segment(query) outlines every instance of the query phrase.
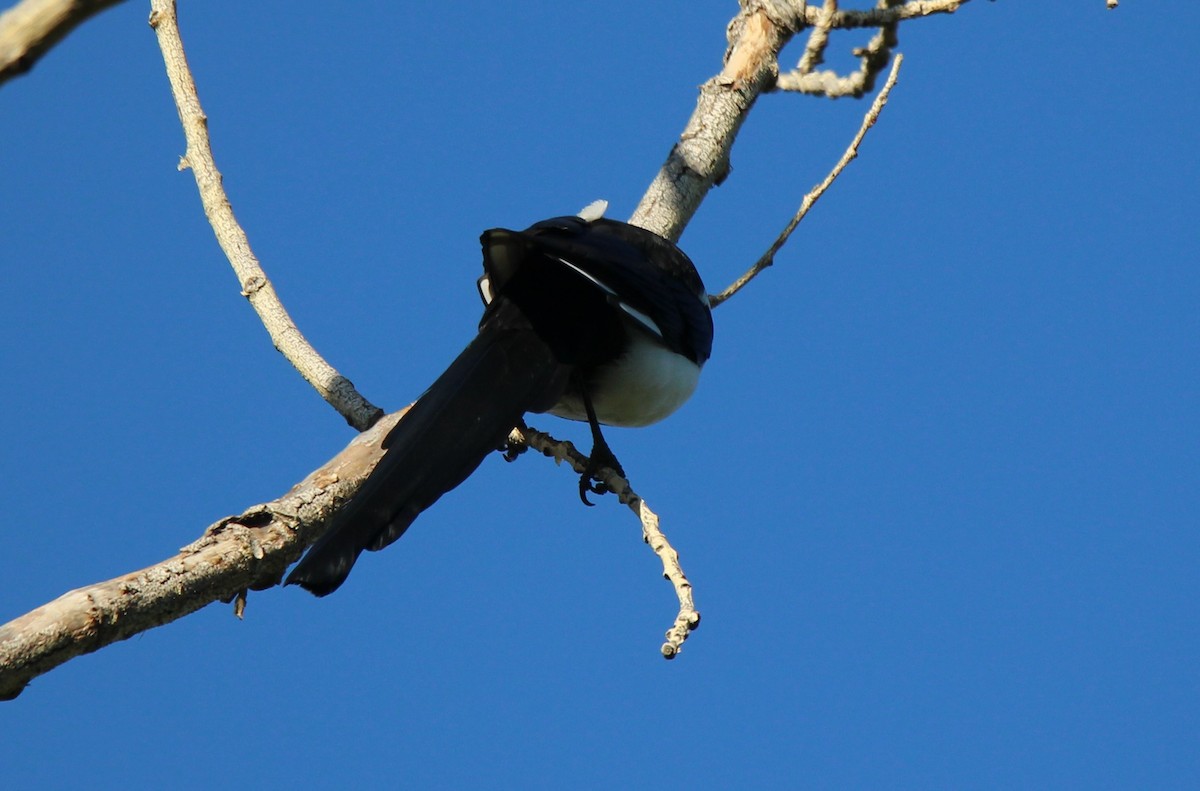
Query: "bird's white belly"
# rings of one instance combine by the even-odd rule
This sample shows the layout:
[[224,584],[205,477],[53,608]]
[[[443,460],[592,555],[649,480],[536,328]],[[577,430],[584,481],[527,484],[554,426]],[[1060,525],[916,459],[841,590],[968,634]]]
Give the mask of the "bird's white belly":
[[[641,427],[660,421],[674,412],[693,394],[698,383],[701,366],[640,335],[636,335],[628,351],[620,360],[606,368],[602,379],[594,383],[590,395],[599,421],[604,424],[625,427]],[[567,396],[548,411],[558,416],[586,422],[587,416],[581,397]]]

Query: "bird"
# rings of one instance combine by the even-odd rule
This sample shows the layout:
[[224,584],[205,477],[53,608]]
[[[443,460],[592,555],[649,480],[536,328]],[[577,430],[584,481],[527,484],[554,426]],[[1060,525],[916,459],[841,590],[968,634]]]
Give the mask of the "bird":
[[484,273],[476,283],[485,308],[475,337],[394,426],[382,442],[383,455],[355,495],[345,504],[325,534],[311,547],[285,580],[322,597],[341,587],[362,551],[378,551],[397,540],[420,514],[473,473],[487,455],[503,448],[512,429],[523,425],[526,413],[546,413],[589,424],[594,446],[579,484],[581,500],[591,506],[587,493],[603,494],[607,489],[592,480],[603,466],[625,476],[599,426],[641,427],[655,423],[675,412],[693,393],[713,345],[713,323],[707,291],[693,262],[674,243],[648,230],[603,216],[608,203],[597,200],[577,214],[542,220],[521,231],[493,227],[480,236]]

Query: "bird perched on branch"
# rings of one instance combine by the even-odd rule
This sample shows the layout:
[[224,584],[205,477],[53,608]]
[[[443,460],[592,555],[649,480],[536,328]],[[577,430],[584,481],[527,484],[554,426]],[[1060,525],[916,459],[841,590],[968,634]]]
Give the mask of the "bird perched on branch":
[[478,287],[486,307],[476,337],[398,422],[383,441],[384,454],[362,486],[286,580],[322,597],[341,586],[362,550],[378,551],[398,539],[421,512],[468,477],[488,453],[500,448],[527,412],[546,412],[590,424],[594,443],[588,466],[580,481],[580,497],[587,503],[587,492],[604,493],[592,478],[603,466],[624,474],[600,430],[600,424],[635,427],[653,424],[677,410],[692,394],[711,351],[713,326],[706,290],[691,260],[670,241],[641,228],[602,217],[607,204],[599,200],[577,215],[548,219],[521,231],[491,229],[481,236],[484,272]]

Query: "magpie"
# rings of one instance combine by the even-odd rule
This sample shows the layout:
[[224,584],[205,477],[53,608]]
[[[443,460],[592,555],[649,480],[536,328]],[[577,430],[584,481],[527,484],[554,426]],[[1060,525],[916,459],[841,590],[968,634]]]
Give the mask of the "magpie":
[[602,217],[607,204],[598,200],[576,215],[543,220],[520,232],[496,227],[481,235],[484,273],[477,282],[485,306],[477,336],[405,414],[383,441],[384,454],[359,490],[286,579],[320,597],[331,593],[343,583],[363,550],[378,551],[401,537],[418,515],[467,478],[490,452],[503,448],[509,433],[529,412],[545,412],[590,424],[593,441],[589,464],[580,481],[580,497],[606,491],[591,480],[602,466],[624,474],[600,431],[600,424],[635,427],[656,423],[674,412],[692,395],[712,348],[713,326],[707,293],[694,264],[675,244],[645,229]]

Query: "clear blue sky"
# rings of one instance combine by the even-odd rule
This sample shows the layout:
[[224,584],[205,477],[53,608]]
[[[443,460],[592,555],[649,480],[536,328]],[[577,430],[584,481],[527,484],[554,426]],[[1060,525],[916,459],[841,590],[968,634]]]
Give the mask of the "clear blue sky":
[[[252,593],[243,623],[221,604],[54,670],[0,710],[0,760],[5,788],[663,788],[1200,788],[1200,589],[1200,236],[1194,48],[1200,4],[973,3],[956,15],[904,26],[902,83],[856,161],[761,280],[716,313],[716,349],[693,401],[664,425],[608,434],[638,490],[656,507],[690,574],[705,622],[673,664],[656,654],[675,602],[628,511],[611,501],[583,509],[571,474],[541,459],[491,460],[385,553],[365,557],[344,589],[319,602],[295,589]],[[477,316],[478,233],[489,226],[520,226],[607,197],[613,216],[627,217],[692,111],[697,85],[718,70],[733,3],[250,3],[185,3],[183,29],[234,208],[289,308],[318,348],[374,401],[395,409],[416,397],[470,338]],[[127,3],[82,26],[24,77],[0,89],[0,344],[1,621],[66,592],[167,558],[214,520],[276,496],[343,447],[352,433],[272,349],[211,236],[190,176],[174,169],[184,146],[144,3]],[[737,142],[730,181],[712,193],[681,241],[715,291],[757,257],[856,131],[865,103],[765,96]],[[533,424],[582,441],[586,428],[543,417]],[[837,37],[839,67],[866,34]]]

